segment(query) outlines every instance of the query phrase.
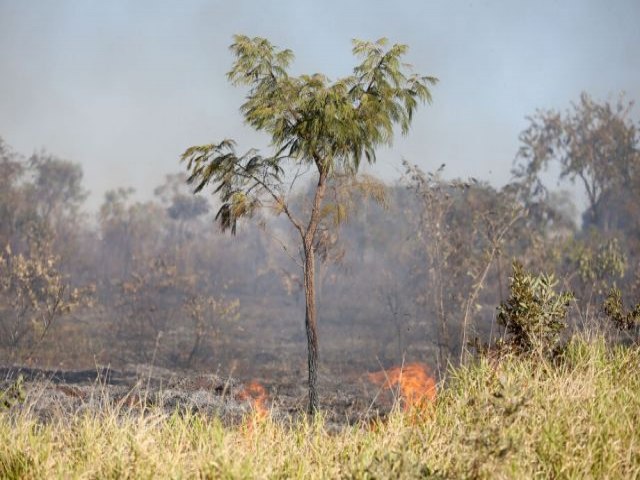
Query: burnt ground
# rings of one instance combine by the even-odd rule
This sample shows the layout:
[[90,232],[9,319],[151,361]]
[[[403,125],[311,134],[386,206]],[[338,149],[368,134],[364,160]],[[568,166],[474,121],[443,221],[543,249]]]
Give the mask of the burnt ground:
[[[0,367],[0,407],[17,412],[27,408],[44,421],[60,415],[69,416],[94,411],[109,411],[137,413],[160,408],[166,412],[187,411],[218,417],[226,424],[235,424],[252,411],[254,404],[263,401],[274,419],[286,421],[304,414],[306,403],[306,386],[304,382],[270,381],[257,380],[265,389],[265,397],[238,379],[211,374],[187,374],[144,365],[125,370],[115,370],[108,368],[69,371],[16,367]],[[388,414],[394,395],[367,381],[365,376],[354,376],[346,381],[344,377],[337,380],[321,376],[319,383],[323,411],[328,425],[339,426],[365,421]]]

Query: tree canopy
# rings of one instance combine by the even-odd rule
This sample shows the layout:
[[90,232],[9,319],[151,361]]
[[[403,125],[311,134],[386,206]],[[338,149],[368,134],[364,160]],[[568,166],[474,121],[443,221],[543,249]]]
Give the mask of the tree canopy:
[[602,223],[603,200],[617,191],[630,188],[640,169],[640,139],[637,128],[629,116],[633,102],[625,102],[622,95],[615,104],[594,101],[587,93],[582,93],[579,102],[575,103],[564,114],[553,110],[540,110],[528,119],[531,125],[519,136],[522,144],[517,156],[514,174],[530,187],[530,193],[535,195],[545,191],[539,176],[552,161],[560,166],[560,178],[582,183],[589,202],[587,223]]
[[247,123],[270,136],[274,149],[272,155],[264,156],[252,149],[243,154],[236,153],[236,142],[227,139],[217,143],[192,147],[186,150],[182,157],[191,173],[189,180],[195,183],[197,192],[212,182],[223,203],[217,217],[223,230],[231,229],[235,234],[237,219],[253,213],[258,206],[264,205],[263,194],[267,194],[276,210],[284,211],[300,231],[303,226],[283,204],[282,178],[285,161],[314,165],[320,173],[328,175],[335,171],[356,172],[363,158],[370,163],[375,161],[375,147],[392,142],[394,125],[399,124],[403,133],[407,133],[416,107],[420,101],[432,101],[429,86],[437,82],[436,78],[407,73],[401,60],[407,49],[406,44],[389,46],[385,38],[372,42],[353,40],[353,52],[361,61],[349,76],[332,81],[322,74],[292,76],[287,71],[294,57],[290,50],[277,48],[265,39],[236,35],[230,48],[236,59],[227,77],[235,85],[249,86],[249,91],[241,109]]

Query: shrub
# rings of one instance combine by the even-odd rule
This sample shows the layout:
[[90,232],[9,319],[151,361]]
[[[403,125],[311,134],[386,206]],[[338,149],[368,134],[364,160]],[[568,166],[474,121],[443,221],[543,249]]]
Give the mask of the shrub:
[[636,305],[634,309],[630,311],[625,310],[622,298],[621,291],[614,286],[609,292],[603,304],[603,312],[613,323],[617,329],[624,331],[629,331],[635,329],[640,322],[640,303]]
[[554,290],[558,283],[553,274],[545,274],[535,275],[525,270],[520,263],[514,261],[510,287],[510,297],[498,307],[498,323],[505,327],[505,333],[511,337],[507,340],[521,352],[527,352],[538,351],[542,353],[550,353],[557,347],[561,333],[566,327],[566,316],[569,303],[574,297],[572,293],[566,292],[558,293]]

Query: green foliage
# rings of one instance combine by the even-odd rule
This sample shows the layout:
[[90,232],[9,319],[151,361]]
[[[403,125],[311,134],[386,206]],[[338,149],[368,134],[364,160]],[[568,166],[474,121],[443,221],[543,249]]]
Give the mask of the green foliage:
[[594,320],[593,316],[598,310],[597,306],[602,302],[610,287],[624,281],[624,276],[628,266],[628,260],[617,238],[604,238],[596,232],[591,231],[589,235],[579,239],[571,239],[560,249],[562,257],[557,260],[562,264],[565,281],[574,290],[576,297],[576,305],[582,318],[589,321]]
[[219,194],[222,204],[216,216],[223,231],[228,230],[235,234],[239,218],[252,215],[258,206],[262,205],[260,198],[261,194],[276,190],[280,184],[283,171],[277,158],[265,158],[261,156],[254,150],[250,150],[247,154],[238,156],[235,151],[235,142],[231,140],[225,140],[217,144],[190,147],[183,155],[183,159],[187,161],[187,168],[190,172],[187,182],[196,183],[195,192],[199,192],[212,181],[215,185],[214,193]]
[[621,291],[614,286],[609,292],[603,304],[603,311],[608,318],[614,324],[617,329],[624,331],[634,330],[640,323],[640,302],[630,311],[626,311],[623,303]]
[[566,316],[569,303],[573,298],[572,293],[564,292],[559,294],[554,290],[558,283],[553,274],[534,275],[526,271],[520,263],[514,261],[510,287],[511,293],[509,298],[498,307],[498,322],[506,328],[506,333],[510,335],[510,342],[518,349],[523,352],[533,352],[550,353],[557,345],[561,333],[566,327]]
[[586,242],[573,241],[568,254],[568,261],[571,268],[578,276],[582,283],[596,285],[600,288],[613,279],[619,279],[623,277],[627,266],[627,260],[625,255],[621,248],[617,238],[613,238],[605,241],[598,242],[593,246]]
[[233,84],[248,86],[249,91],[241,110],[248,125],[271,136],[274,153],[264,157],[253,149],[244,154],[237,154],[233,140],[225,140],[220,143],[190,147],[181,157],[190,173],[189,180],[198,192],[210,183],[222,201],[217,218],[222,229],[235,233],[238,218],[252,216],[258,207],[270,207],[276,213],[285,212],[300,229],[301,223],[295,221],[286,205],[283,173],[285,163],[315,166],[320,175],[326,177],[335,173],[356,173],[363,156],[370,162],[375,162],[375,147],[392,142],[394,124],[400,125],[402,132],[407,134],[417,103],[432,100],[428,86],[436,83],[436,78],[411,74],[401,60],[408,48],[404,45],[387,46],[386,38],[374,43],[354,40],[353,53],[362,60],[354,69],[352,75],[333,81],[321,74],[291,76],[288,71],[294,55],[289,49],[279,49],[263,38],[236,35],[230,48],[236,59],[227,77]]
[[406,74],[401,60],[409,48],[405,45],[394,45],[387,49],[387,39],[381,39],[374,43],[354,40],[353,54],[363,60],[350,75],[332,82],[322,74],[291,76],[286,71],[293,59],[293,53],[288,49],[280,50],[265,39],[236,35],[235,42],[230,48],[236,58],[228,77],[233,84],[250,86],[250,92],[241,109],[248,123],[258,130],[263,130],[271,136],[275,147],[289,156],[308,162],[346,160],[353,156],[356,167],[363,153],[370,162],[375,159],[374,147],[381,143],[389,143],[393,135],[393,124],[399,123],[404,133],[408,131],[413,113],[419,101],[430,101],[431,95],[427,86],[436,82],[436,78]]

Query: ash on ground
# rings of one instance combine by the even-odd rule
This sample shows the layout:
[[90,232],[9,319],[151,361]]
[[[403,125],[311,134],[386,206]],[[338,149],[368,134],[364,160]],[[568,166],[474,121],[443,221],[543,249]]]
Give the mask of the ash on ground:
[[[75,371],[48,370],[20,367],[0,367],[0,408],[16,414],[27,410],[43,421],[64,417],[71,417],[87,413],[114,412],[120,415],[134,415],[161,411],[168,414],[192,413],[218,417],[225,425],[237,424],[250,415],[267,414],[277,421],[289,422],[304,416],[307,389],[304,384],[256,380],[244,383],[238,379],[211,374],[186,375],[182,373],[141,365],[128,370],[114,370],[109,368]],[[388,414],[392,404],[389,392],[384,392],[362,378],[353,378],[351,383],[321,377],[319,381],[322,401],[322,409],[327,425],[334,428],[361,422],[367,423],[374,419]],[[264,396],[257,398],[255,388],[247,388],[248,383],[264,385]]]

